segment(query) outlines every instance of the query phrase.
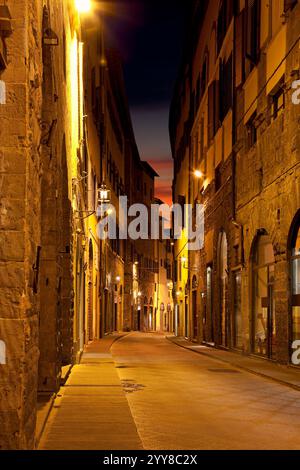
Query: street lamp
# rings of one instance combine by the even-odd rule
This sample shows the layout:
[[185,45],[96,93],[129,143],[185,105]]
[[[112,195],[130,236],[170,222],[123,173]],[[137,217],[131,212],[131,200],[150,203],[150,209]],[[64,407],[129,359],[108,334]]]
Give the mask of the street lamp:
[[88,13],[91,9],[91,0],[75,0],[75,5],[77,9],[78,13]]
[[99,204],[102,204],[109,203],[111,199],[111,193],[108,189],[104,183],[103,183],[99,189],[98,192],[98,200]]
[[200,170],[196,170],[194,171],[194,175],[196,178],[200,178],[199,179],[204,177],[204,173]]

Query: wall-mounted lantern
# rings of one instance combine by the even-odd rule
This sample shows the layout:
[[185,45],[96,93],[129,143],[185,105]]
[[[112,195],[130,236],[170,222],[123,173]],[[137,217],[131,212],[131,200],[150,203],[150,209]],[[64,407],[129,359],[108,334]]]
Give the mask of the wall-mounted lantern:
[[43,36],[43,43],[44,45],[53,46],[58,46],[59,44],[59,40],[57,34],[50,28],[48,28],[44,31]]
[[110,203],[111,197],[111,192],[104,183],[103,183],[99,189],[98,190],[98,203],[101,204]]

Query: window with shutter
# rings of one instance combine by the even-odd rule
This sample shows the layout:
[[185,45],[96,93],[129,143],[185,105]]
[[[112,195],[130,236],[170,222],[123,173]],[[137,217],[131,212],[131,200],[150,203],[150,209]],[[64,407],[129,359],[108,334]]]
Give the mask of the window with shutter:
[[215,82],[212,82],[209,87],[208,92],[208,139],[210,143],[214,136],[214,114],[215,102],[214,104],[215,98]]
[[236,63],[235,68],[235,86],[237,87],[243,83],[244,79],[244,45],[243,36],[244,26],[245,10],[243,10],[236,19],[235,47],[235,59]]
[[220,82],[221,81],[217,80],[213,83],[215,83],[214,92],[215,92],[214,105],[214,136],[216,133],[221,125],[220,106],[220,100],[221,96],[220,91]]
[[247,76],[256,64],[258,60],[259,54],[259,22],[260,14],[259,16],[260,8],[260,2],[257,0],[248,0],[247,5],[247,11],[246,34],[246,58],[248,61],[246,72]]

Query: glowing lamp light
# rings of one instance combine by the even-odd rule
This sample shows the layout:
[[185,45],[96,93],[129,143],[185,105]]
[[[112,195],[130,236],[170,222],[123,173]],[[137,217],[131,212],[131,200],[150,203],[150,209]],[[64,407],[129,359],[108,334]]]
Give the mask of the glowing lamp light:
[[200,178],[204,177],[204,175],[202,171],[200,170],[196,170],[194,171],[194,175],[196,178]]
[[143,296],[142,295],[141,291],[140,293],[139,291],[137,295],[139,296],[137,297],[139,297]]
[[181,260],[182,263],[184,263],[188,260],[187,259],[186,257],[182,257]]
[[116,276],[116,282],[120,282],[121,278],[120,276]]
[[98,191],[98,200],[100,204],[109,203],[110,201],[110,190],[108,190],[105,184],[102,184]]
[[179,291],[178,292],[177,290],[176,295],[178,298],[181,294],[181,292]]
[[91,9],[91,1],[89,0],[75,0],[75,4],[76,8],[79,13],[88,13]]

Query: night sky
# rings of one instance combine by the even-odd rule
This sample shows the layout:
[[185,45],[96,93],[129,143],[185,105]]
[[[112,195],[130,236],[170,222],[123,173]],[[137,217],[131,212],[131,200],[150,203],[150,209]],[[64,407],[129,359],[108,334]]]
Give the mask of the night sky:
[[142,160],[148,160],[160,176],[156,183],[157,190],[156,195],[167,202],[171,202],[172,164],[168,127],[168,119],[170,103],[181,57],[184,33],[185,16],[188,2],[184,0],[125,0],[116,2],[108,2],[111,6],[111,14],[106,14],[105,23],[110,43],[120,51],[123,61],[126,84],[132,119],[137,143]]

